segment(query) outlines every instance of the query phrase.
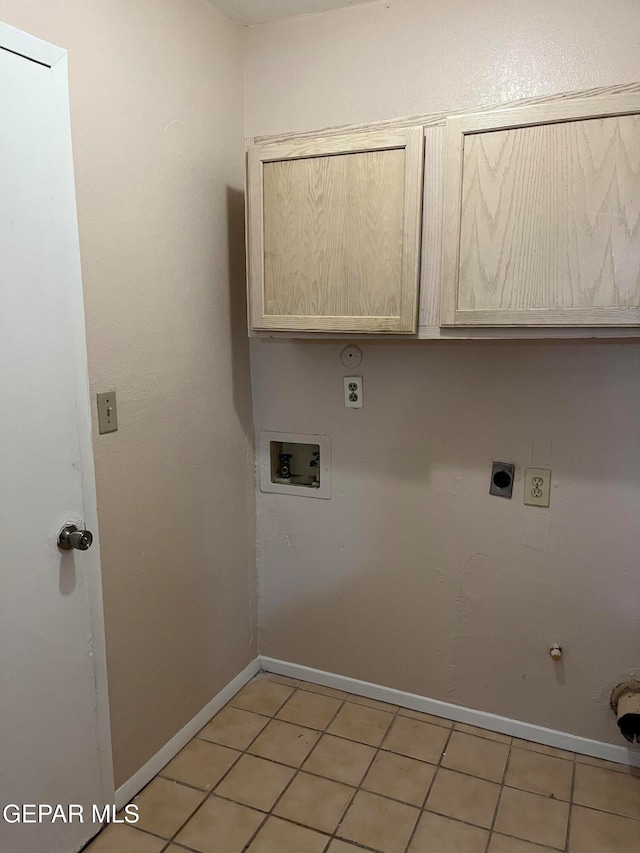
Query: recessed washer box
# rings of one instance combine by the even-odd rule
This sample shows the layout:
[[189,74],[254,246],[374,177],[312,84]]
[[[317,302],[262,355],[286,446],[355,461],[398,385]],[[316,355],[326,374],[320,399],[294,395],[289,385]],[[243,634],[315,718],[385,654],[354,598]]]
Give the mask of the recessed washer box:
[[331,453],[330,438],[326,436],[262,431],[260,435],[260,488],[262,492],[278,493],[324,499],[331,499]]

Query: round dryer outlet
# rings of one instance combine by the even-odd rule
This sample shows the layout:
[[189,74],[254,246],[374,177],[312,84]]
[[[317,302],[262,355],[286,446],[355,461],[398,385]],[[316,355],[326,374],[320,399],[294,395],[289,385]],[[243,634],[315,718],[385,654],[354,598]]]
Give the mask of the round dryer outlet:
[[340,359],[343,366],[350,368],[358,367],[361,363],[363,358],[363,353],[359,346],[355,345],[348,345],[341,351]]

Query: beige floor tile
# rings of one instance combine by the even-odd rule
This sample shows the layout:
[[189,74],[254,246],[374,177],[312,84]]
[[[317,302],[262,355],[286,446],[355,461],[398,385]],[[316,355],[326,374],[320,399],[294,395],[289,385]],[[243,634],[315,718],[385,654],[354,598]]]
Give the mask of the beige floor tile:
[[574,757],[574,753],[561,749],[529,741],[516,738],[513,738],[512,745],[519,748],[526,749],[542,754],[567,760],[573,761]]
[[512,739],[511,737],[504,734],[462,723],[454,723],[454,729],[456,730],[501,743],[510,744]]
[[266,811],[270,810],[296,771],[288,767],[249,755],[244,755],[216,789],[216,795],[225,797],[246,805]]
[[238,707],[246,710],[271,716],[275,715],[280,708],[294,691],[292,687],[274,682],[266,678],[252,680],[234,696],[229,704],[234,707]]
[[561,849],[565,847],[569,807],[567,803],[511,788],[504,788],[501,799],[495,826],[495,831],[543,845]]
[[497,784],[465,775],[445,769],[440,769],[437,775],[426,804],[427,809],[450,817],[459,819],[483,827],[490,827],[493,819],[500,789]]
[[400,715],[437,725],[450,729],[453,725],[453,721],[440,717],[406,708],[400,708],[399,713]]
[[556,853],[555,849],[530,843],[525,841],[494,833],[489,848],[488,853]]
[[585,808],[573,806],[571,816],[571,825],[569,845],[568,849],[570,853],[637,853],[640,848],[640,824],[632,819],[604,813]]
[[173,760],[163,768],[160,775],[206,790],[211,790],[220,780],[241,755],[238,751],[200,739],[195,738],[183,748]]
[[320,736],[318,732],[278,720],[272,720],[249,748],[250,753],[295,767],[299,767],[308,755]]
[[394,721],[383,744],[383,749],[388,750],[431,763],[438,764],[449,735],[449,730],[442,727],[405,717],[397,716]]
[[209,798],[177,836],[175,842],[205,853],[240,853],[263,821],[265,816],[261,813],[241,805],[214,797]]
[[346,702],[329,727],[327,732],[373,746],[379,746],[394,718],[392,714]]
[[137,826],[169,839],[175,833],[202,801],[206,794],[175,782],[156,777],[132,802],[138,807],[139,820]]
[[509,786],[540,794],[545,796],[568,801],[571,797],[571,792],[574,766],[572,762],[524,749],[512,748],[505,784]]
[[311,692],[336,698],[345,699],[348,695],[348,693],[344,691],[307,681],[299,680],[299,686],[300,688]]
[[322,832],[332,833],[340,821],[355,789],[334,781],[310,775],[303,772],[296,777],[275,808],[274,813],[278,815]]
[[580,754],[576,754],[576,762],[602,768],[608,769],[616,772],[620,772],[629,775],[640,775],[640,768],[631,767],[631,766],[601,759],[590,756]]
[[495,782],[502,782],[510,747],[506,744],[493,741],[454,730],[448,743],[442,762],[442,766]]
[[376,751],[373,747],[325,734],[321,738],[303,766],[304,770],[357,787],[368,769]]
[[315,729],[324,730],[328,725],[340,707],[342,700],[302,690],[297,690],[280,710],[277,715],[278,719]]
[[166,841],[154,837],[127,825],[121,824],[111,824],[85,849],[84,853],[125,853],[160,853],[164,848]]
[[252,741],[269,722],[269,718],[228,705],[217,714],[198,735],[201,738],[240,750],[246,749]]
[[362,853],[362,848],[356,846],[338,839],[334,839],[331,843],[326,853]]
[[[577,764],[573,800],[577,804],[633,818],[640,819],[640,777],[627,775],[602,768],[598,768],[583,764]],[[640,851],[640,824],[638,847]]]
[[391,704],[383,701],[372,699],[354,694],[350,694],[347,698],[349,702],[380,710],[386,711],[394,714],[398,709],[398,705]]
[[488,838],[489,834],[487,830],[444,817],[430,813],[424,813],[422,817],[408,853],[485,853]]
[[273,673],[263,672],[261,676],[275,682],[293,687],[298,687],[300,683],[298,679],[293,678]]
[[436,771],[436,767],[409,757],[389,752],[379,752],[362,785],[365,790],[421,807],[425,799]]
[[323,853],[330,837],[311,830],[274,817],[270,817],[260,831],[248,849],[248,853],[300,853]]
[[361,790],[356,796],[345,817],[337,833],[341,837],[375,849],[384,853],[404,853],[406,847],[415,826],[420,813],[418,809]]

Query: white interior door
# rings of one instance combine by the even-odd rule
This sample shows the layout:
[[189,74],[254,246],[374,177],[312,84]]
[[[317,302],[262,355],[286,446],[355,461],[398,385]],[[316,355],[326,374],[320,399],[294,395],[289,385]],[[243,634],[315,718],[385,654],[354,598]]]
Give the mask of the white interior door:
[[[0,689],[0,806],[34,804],[83,805],[83,820],[9,823],[17,813],[13,808],[0,817],[0,850],[6,853],[71,853],[81,847],[100,827],[92,822],[92,805],[113,802],[95,494],[82,295],[69,118],[66,52],[0,23]],[[90,550],[63,552],[56,547],[58,530],[68,520],[91,529],[95,538]]]

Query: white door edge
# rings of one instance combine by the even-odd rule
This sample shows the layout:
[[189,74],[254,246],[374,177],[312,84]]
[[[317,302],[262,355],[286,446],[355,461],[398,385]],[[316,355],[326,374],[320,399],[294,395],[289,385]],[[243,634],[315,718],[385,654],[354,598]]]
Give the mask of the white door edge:
[[[95,684],[98,754],[95,758],[98,762],[104,802],[113,804],[115,795],[108,690],[105,635],[94,462],[91,425],[91,407],[87,367],[82,371],[78,371],[77,401],[85,404],[78,407],[77,416],[79,422],[78,439],[82,472],[82,484],[85,526],[94,533],[94,546],[83,555],[83,573],[86,580],[90,613]],[[4,49],[50,68],[53,72],[59,107],[70,116],[67,51],[0,21],[0,49]],[[73,330],[78,361],[86,365],[86,345],[84,307]],[[77,273],[69,282],[69,286],[79,288],[79,304],[83,306],[81,269],[78,261]],[[73,203],[70,209],[77,211],[74,182],[68,187],[73,194]],[[71,137],[70,120],[66,126]],[[72,151],[70,139],[68,151]],[[76,257],[80,257],[79,248]]]
[[[113,803],[115,794],[108,688],[104,614],[102,588],[99,531],[91,416],[91,401],[88,371],[86,366],[84,372],[78,375],[77,401],[85,401],[85,405],[79,405],[77,415],[80,427],[78,431],[81,468],[85,527],[95,532],[97,540],[94,547],[84,554],[90,613],[94,665],[100,770],[105,803]],[[59,90],[60,101],[70,116],[67,51],[62,51],[52,70]],[[82,313],[78,315],[77,342],[79,353],[87,365],[85,319],[81,271],[79,267],[76,279],[80,290],[78,297]],[[74,203],[73,208],[77,219],[77,208]],[[75,200],[75,181],[72,188]],[[76,257],[80,259],[79,245]],[[69,151],[73,147],[69,139]]]
[[33,61],[52,68],[63,57],[67,54],[66,50],[47,42],[0,21],[0,48],[10,51]]

